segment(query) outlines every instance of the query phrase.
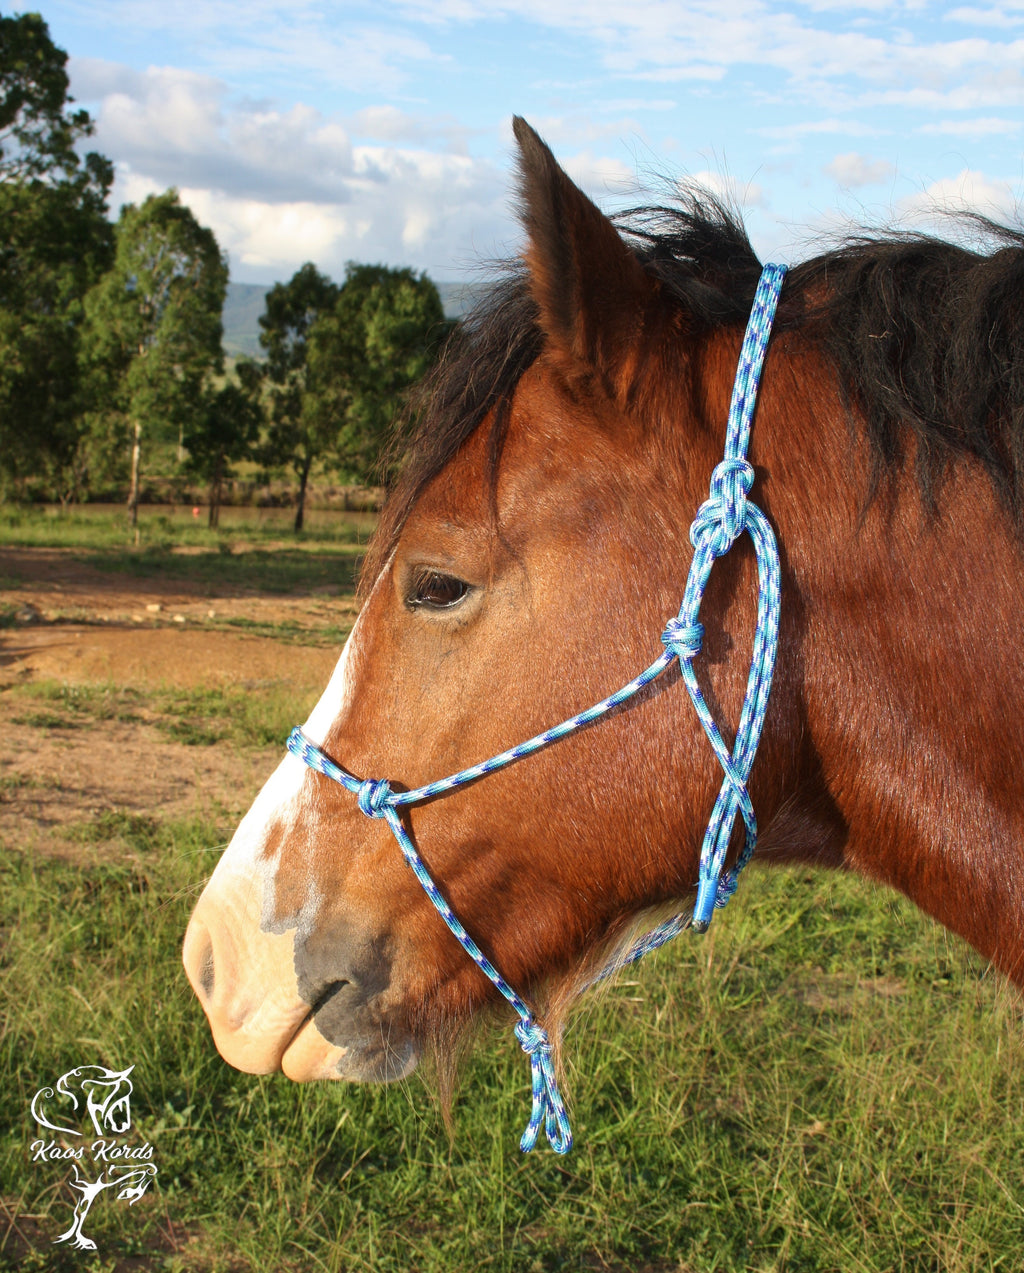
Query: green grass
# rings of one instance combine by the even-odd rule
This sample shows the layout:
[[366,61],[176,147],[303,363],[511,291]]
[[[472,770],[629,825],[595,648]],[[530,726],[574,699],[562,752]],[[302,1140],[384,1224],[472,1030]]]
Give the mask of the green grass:
[[[83,846],[83,865],[0,852],[0,1216],[13,1215],[34,1248],[20,1264],[27,1271],[142,1269],[330,1273],[629,1271],[635,1273],[976,1273],[1024,1268],[1024,1074],[1018,997],[942,931],[887,892],[845,876],[754,870],[705,938],[685,937],[585,1002],[567,1041],[576,1149],[564,1160],[541,1148],[524,1158],[516,1147],[529,1110],[528,1066],[504,1013],[467,1062],[451,1142],[429,1088],[417,1077],[387,1088],[311,1085],[235,1073],[219,1059],[180,966],[180,946],[188,914],[232,827],[217,814],[186,822],[114,808],[64,828],[65,839]],[[132,1209],[101,1196],[89,1216],[97,1259],[50,1245],[71,1214],[65,1167],[30,1163],[31,1095],[73,1066],[89,1062],[135,1067],[134,1126],[155,1145],[158,1181]],[[39,683],[9,688],[12,716],[47,730],[144,721],[181,742],[243,749],[281,742],[305,708],[287,686],[191,691]],[[48,519],[34,513],[0,518],[0,542],[49,543],[99,558],[124,543],[124,520]],[[344,580],[359,544],[353,539],[290,545],[280,564],[254,532],[256,566],[227,580],[262,588],[261,573],[313,587],[323,564]],[[146,535],[132,569],[200,568]],[[199,544],[209,579],[240,568],[219,537]],[[37,779],[0,773],[0,801]],[[112,843],[122,849],[115,864],[94,861]],[[14,1244],[0,1251],[0,1269],[14,1264]],[[170,1255],[167,1230],[189,1239]],[[180,535],[207,533],[186,522]]]
[[287,593],[307,591],[325,591],[335,595],[353,592],[363,555],[363,547],[351,544],[329,544],[317,539],[315,550],[300,548],[250,549],[239,554],[210,550],[187,555],[174,552],[172,545],[157,545],[130,554],[119,548],[91,553],[82,559],[98,570],[123,574],[139,579],[155,578],[188,580],[192,585],[201,584],[208,592],[224,589],[239,592]]
[[[221,529],[209,531],[204,518],[193,519],[184,508],[171,515],[162,507],[156,508],[140,506],[138,546],[143,549],[176,546],[226,551],[231,543],[241,540],[251,544],[288,542],[300,546],[364,546],[375,523],[374,515],[359,513],[310,513],[307,529],[296,536],[292,531],[290,510],[227,509]],[[136,546],[135,536],[124,511],[85,505],[64,511],[50,507],[0,504],[0,543],[10,546],[118,550]]]
[[[310,531],[296,536],[278,519],[245,518],[245,509],[220,531],[210,531],[183,512],[174,516],[143,509],[140,518],[140,537],[136,545],[123,514],[84,508],[62,513],[36,508],[21,509],[0,505],[0,546],[70,549],[74,558],[97,570],[138,579],[183,580],[205,592],[321,593],[328,597],[352,593],[374,520],[367,514],[321,514]],[[31,567],[25,578],[6,575],[0,586],[22,586],[31,579]],[[14,611],[8,606],[0,611],[0,626],[14,625]]]
[[296,720],[304,718],[315,701],[316,694],[299,695],[285,682],[262,686],[257,694],[248,689],[225,686],[188,689],[176,687],[142,689],[111,684],[71,685],[49,679],[10,687],[5,691],[12,701],[24,704],[25,710],[14,710],[13,723],[51,729],[80,729],[98,721],[146,722],[176,741],[199,747],[229,742],[236,748],[282,745]]
[[[135,1126],[155,1146],[158,1183],[134,1208],[97,1202],[90,1226],[107,1261],[159,1249],[168,1222],[193,1236],[188,1254],[149,1266],[173,1269],[348,1270],[640,1270],[961,1271],[1021,1268],[1024,1239],[1024,1077],[1015,997],[934,926],[891,896],[855,880],[797,872],[754,872],[707,938],[686,938],[588,1002],[573,1023],[568,1042],[576,1149],[564,1160],[542,1149],[524,1158],[515,1146],[528,1112],[528,1069],[505,1015],[468,1062],[449,1143],[433,1098],[418,1078],[388,1088],[292,1084],[280,1076],[257,1078],[232,1072],[217,1056],[178,963],[181,937],[196,890],[231,828],[142,818],[106,828],[136,843],[136,865],[81,868],[8,856],[0,869],[2,1041],[0,1188],[7,1205],[55,1237],[70,1215],[62,1165],[27,1163],[28,1102],[37,1087],[83,1061],[136,1066]],[[104,1268],[52,1248],[39,1268]]]

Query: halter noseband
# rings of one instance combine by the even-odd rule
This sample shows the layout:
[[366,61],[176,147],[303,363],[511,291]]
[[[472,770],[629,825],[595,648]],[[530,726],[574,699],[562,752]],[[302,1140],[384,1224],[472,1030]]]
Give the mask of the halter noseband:
[[[694,553],[679,614],[668,621],[661,638],[666,650],[646,670],[610,697],[533,738],[468,769],[410,791],[394,792],[386,780],[359,780],[338,765],[296,727],[286,743],[290,753],[356,795],[359,808],[368,817],[385,819],[411,869],[455,938],[520,1017],[514,1032],[531,1063],[533,1109],[519,1146],[525,1153],[533,1148],[542,1123],[553,1150],[565,1154],[572,1146],[572,1135],[551,1059],[552,1047],[545,1029],[536,1022],[527,1003],[507,984],[462,925],[424,865],[401,818],[400,809],[446,793],[511,764],[593,722],[638,693],[678,659],[683,680],[724,775],[702,844],[696,902],[692,919],[677,914],[641,938],[600,973],[597,980],[658,948],[687,927],[706,932],[716,907],[723,907],[736,890],[739,875],[756,847],[757,824],[746,784],[762,730],[777,650],[780,602],[780,565],[775,536],[765,515],[747,498],[755,476],[746,456],[760,376],[786,267],[768,264],[762,271],[742,345],[729,411],[725,455],[712,474],[709,499],[702,504],[689,532]],[[697,616],[714,559],[725,554],[743,530],[752,537],[758,568],[758,607],[751,666],[734,747],[730,753],[701,692],[692,665],[701,648],[704,630]],[[722,871],[737,813],[744,823],[745,842],[733,868]]]

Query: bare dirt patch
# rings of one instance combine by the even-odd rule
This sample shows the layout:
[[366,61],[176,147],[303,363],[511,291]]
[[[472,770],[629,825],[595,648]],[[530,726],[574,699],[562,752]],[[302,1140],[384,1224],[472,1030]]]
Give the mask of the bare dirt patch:
[[[336,589],[320,588],[292,595],[264,595],[250,588],[213,588],[203,579],[149,577],[140,579],[100,569],[83,558],[80,551],[58,548],[0,548],[0,600],[26,623],[68,623],[121,625],[134,628],[174,626],[211,628],[239,621],[262,626],[289,624],[313,634],[326,627],[351,626],[357,609],[353,598],[335,596]],[[179,547],[172,555],[184,558],[201,555],[199,551]],[[245,545],[236,545],[234,556],[244,556]]]
[[[101,842],[84,845],[73,829],[109,815],[164,818],[209,817],[228,823],[241,815],[282,754],[279,745],[189,745],[169,737],[147,704],[146,692],[174,688],[188,692],[218,686],[234,693],[276,693],[296,703],[296,722],[313,695],[325,685],[338,655],[338,647],[303,643],[303,630],[315,634],[329,606],[332,625],[355,613],[352,600],[304,595],[270,597],[211,594],[206,584],[146,579],[137,582],[95,569],[59,549],[0,550],[0,575],[7,584],[0,597],[16,624],[0,631],[0,843],[9,850],[89,857],[105,851]],[[31,696],[41,684],[134,687],[132,709],[110,719],[53,710]],[[222,630],[212,620],[218,615],[267,624],[289,624],[288,640]]]
[[230,685],[256,689],[274,682],[293,686],[300,691],[326,684],[339,651],[256,636],[241,636],[217,630],[190,630],[182,628],[135,628],[62,624],[13,630],[0,634],[0,687],[25,680],[55,679],[74,684],[111,683],[141,686],[173,686]]

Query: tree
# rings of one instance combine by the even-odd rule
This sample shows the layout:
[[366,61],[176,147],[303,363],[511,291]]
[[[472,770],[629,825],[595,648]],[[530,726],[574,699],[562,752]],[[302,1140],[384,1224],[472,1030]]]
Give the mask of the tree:
[[36,13],[0,19],[0,467],[6,480],[22,487],[30,478],[42,478],[64,498],[74,495],[79,484],[81,425],[77,350],[85,294],[111,262],[112,232],[105,206],[114,171],[109,161],[93,152],[80,159],[75,146],[93,131],[92,121],[84,110],[70,112],[65,53],[52,44],[45,22]]
[[446,321],[437,288],[426,276],[408,269],[394,270],[384,265],[347,265],[344,284],[333,310],[318,319],[309,335],[308,370],[315,401],[309,410],[314,418],[330,422],[335,435],[333,457],[345,474],[359,481],[370,481],[376,473],[383,448],[402,413],[410,387],[427,373],[452,325]]
[[202,411],[196,414],[190,427],[186,428],[183,440],[188,452],[187,469],[209,483],[209,507],[208,524],[211,529],[218,527],[223,484],[231,475],[232,464],[251,455],[257,442],[263,417],[260,401],[262,370],[258,364],[249,360],[240,360],[235,369],[238,383],[230,381],[218,389],[207,392]]
[[407,268],[348,264],[346,278],[333,309],[317,319],[309,334],[307,360],[309,387],[313,398],[306,410],[323,433],[333,433],[333,458],[344,473],[355,480],[368,481],[376,474],[382,450],[403,410],[408,390],[429,370],[449,329],[436,286],[424,275]]
[[69,178],[78,172],[82,163],[75,149],[77,142],[94,131],[87,110],[68,112],[67,54],[52,44],[46,22],[36,12],[8,18],[0,17],[0,181],[42,179],[52,179],[56,173]]
[[267,294],[264,313],[260,319],[260,342],[267,354],[267,372],[272,382],[270,424],[262,458],[267,465],[289,465],[299,479],[294,528],[297,533],[302,530],[308,479],[314,463],[332,449],[335,433],[330,422],[311,410],[312,400],[307,390],[307,345],[310,330],[321,316],[333,308],[338,296],[339,288],[311,263],[305,263],[287,284],[278,284]]
[[131,452],[128,506],[133,526],[137,523],[144,433],[182,436],[195,413],[202,410],[204,383],[209,375],[222,369],[222,312],[228,276],[227,265],[211,230],[200,226],[189,209],[181,205],[176,190],[150,197],[140,206],[124,206],[116,228],[115,264],[86,297],[86,326],[83,338],[93,403],[106,405],[105,418],[126,423]]
[[436,286],[426,277],[409,270],[349,263],[341,288],[306,263],[287,284],[276,286],[268,295],[259,338],[267,352],[268,373],[273,381],[271,420],[263,456],[266,464],[291,464],[299,480],[295,530],[302,530],[308,477],[315,463],[331,463],[352,479],[366,481],[374,474],[381,448],[402,408],[408,388],[428,370],[448,329]]

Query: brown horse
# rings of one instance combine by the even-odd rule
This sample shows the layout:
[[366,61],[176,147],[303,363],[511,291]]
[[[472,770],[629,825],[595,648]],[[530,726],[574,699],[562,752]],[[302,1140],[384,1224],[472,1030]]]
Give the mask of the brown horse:
[[[851,868],[899,889],[1024,985],[1024,676],[1018,620],[1024,475],[1024,237],[984,224],[1000,249],[986,255],[912,235],[854,242],[791,270],[783,290],[751,442],[756,498],[774,527],[782,554],[782,613],[777,674],[749,790],[762,828],[758,857]],[[600,699],[652,662],[665,621],[677,611],[691,553],[686,533],[720,455],[733,371],[760,267],[743,232],[713,200],[690,197],[673,210],[643,209],[613,224],[568,180],[538,136],[518,120],[526,260],[463,327],[419,403],[419,425],[365,565],[361,614],[305,734],[352,773],[412,789],[487,758]],[[282,1070],[292,1078],[392,1079],[410,1072],[426,1043],[445,1041],[496,994],[442,923],[382,822],[364,817],[352,795],[288,755],[254,801],[197,905],[185,942],[185,964],[224,1058],[248,1072]],[[545,996],[548,1024],[645,915],[679,904],[693,891],[702,832],[723,777],[673,668],[634,700],[585,730],[447,796],[407,808],[401,815],[432,876],[488,958],[520,993]],[[701,614],[706,632],[696,674],[718,720],[736,723],[744,690],[756,595],[754,554],[742,539],[714,571]]]

